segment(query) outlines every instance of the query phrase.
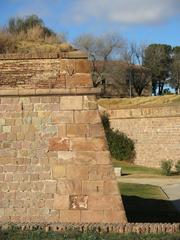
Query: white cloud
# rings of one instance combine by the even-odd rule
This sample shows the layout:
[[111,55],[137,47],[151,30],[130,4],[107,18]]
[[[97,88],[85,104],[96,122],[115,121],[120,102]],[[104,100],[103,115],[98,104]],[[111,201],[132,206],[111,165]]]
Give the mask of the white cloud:
[[74,0],[72,4],[70,9],[67,9],[66,13],[67,19],[69,15],[72,21],[81,23],[93,18],[101,22],[108,22],[126,24],[134,24],[149,23],[153,23],[160,22],[169,18],[170,17],[179,13],[180,14],[180,0]]

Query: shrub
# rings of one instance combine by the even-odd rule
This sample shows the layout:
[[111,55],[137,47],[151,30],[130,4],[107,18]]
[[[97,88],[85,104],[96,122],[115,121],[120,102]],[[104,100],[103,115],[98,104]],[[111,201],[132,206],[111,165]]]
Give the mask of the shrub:
[[110,128],[110,124],[109,119],[107,114],[103,114],[102,117],[102,121],[105,131],[107,140],[109,147],[110,152],[112,157],[113,157],[118,160],[124,160],[131,161],[134,159],[135,155],[135,151],[134,142],[123,133],[118,130],[113,130],[115,129]]
[[175,165],[176,171],[179,175],[180,173],[180,161],[179,159]]
[[173,164],[172,160],[166,160],[161,162],[161,166],[162,174],[168,176],[170,176],[171,172],[171,171]]

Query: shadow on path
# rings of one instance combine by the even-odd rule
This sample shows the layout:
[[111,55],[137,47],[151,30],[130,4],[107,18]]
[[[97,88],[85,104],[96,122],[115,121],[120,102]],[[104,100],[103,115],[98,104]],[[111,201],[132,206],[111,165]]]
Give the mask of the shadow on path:
[[122,198],[124,205],[127,217],[129,222],[154,222],[171,223],[180,222],[180,215],[177,211],[173,205],[171,201],[165,200],[146,199],[134,196],[126,196],[122,195]]

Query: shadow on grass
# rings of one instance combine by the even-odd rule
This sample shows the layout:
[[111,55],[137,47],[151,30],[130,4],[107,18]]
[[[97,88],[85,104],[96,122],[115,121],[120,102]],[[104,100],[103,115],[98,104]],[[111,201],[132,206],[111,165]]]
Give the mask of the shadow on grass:
[[154,222],[171,223],[180,222],[180,214],[175,208],[171,202],[167,200],[147,199],[134,196],[128,196],[122,195],[122,198],[124,205],[127,217],[129,222]]

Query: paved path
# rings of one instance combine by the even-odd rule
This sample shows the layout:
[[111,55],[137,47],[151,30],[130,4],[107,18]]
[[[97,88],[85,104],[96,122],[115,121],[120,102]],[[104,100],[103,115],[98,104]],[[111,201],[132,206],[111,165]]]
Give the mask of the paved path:
[[170,200],[171,200],[173,204],[180,213],[180,178],[169,178],[171,179],[163,178],[139,178],[123,177],[124,176],[118,178],[119,183],[120,182],[131,183],[146,184],[158,186],[162,188],[162,189]]

